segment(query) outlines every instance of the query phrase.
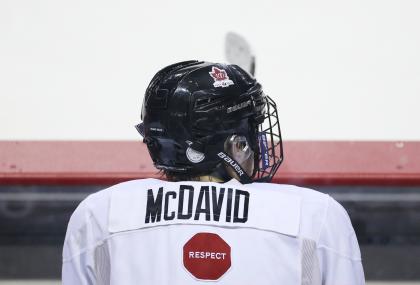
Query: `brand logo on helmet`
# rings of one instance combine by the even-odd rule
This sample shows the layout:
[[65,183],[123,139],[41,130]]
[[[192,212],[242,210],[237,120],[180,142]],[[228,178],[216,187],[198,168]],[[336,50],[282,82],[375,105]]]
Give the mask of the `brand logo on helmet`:
[[231,158],[229,156],[222,152],[221,152],[217,154],[219,155],[218,156],[231,166],[240,177],[244,174],[244,173],[240,166]]
[[213,86],[217,88],[218,87],[227,87],[231,85],[234,85],[234,82],[231,80],[229,78],[226,71],[222,69],[216,68],[218,67],[213,66],[211,72],[209,72],[210,75],[214,80]]
[[265,132],[259,132],[258,135],[258,139],[260,143],[260,148],[262,165],[262,169],[265,170],[270,166],[269,152],[268,149],[269,149],[268,144],[267,137]]
[[251,100],[247,100],[249,101],[243,102],[241,103],[227,108],[227,113],[230,113],[244,108],[251,105]]

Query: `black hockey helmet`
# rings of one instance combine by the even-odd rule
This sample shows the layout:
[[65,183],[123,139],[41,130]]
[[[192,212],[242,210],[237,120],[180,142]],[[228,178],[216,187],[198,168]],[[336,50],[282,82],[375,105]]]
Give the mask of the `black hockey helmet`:
[[[191,177],[209,174],[217,169],[227,181],[233,174],[243,183],[249,183],[253,181],[270,181],[283,160],[283,149],[276,105],[272,99],[263,93],[261,85],[249,74],[238,66],[198,61],[185,61],[168,66],[157,73],[151,81],[145,93],[141,115],[142,123],[136,126],[147,146],[155,167],[171,174]],[[244,161],[251,156],[251,167],[246,166]]]

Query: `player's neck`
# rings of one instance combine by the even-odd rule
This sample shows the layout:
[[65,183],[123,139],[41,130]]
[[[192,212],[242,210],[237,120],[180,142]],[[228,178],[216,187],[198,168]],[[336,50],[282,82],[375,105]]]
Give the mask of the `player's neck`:
[[223,182],[225,181],[220,178],[215,176],[209,175],[203,175],[205,176],[201,176],[197,177],[198,182],[199,181],[210,182],[216,182],[221,183],[219,182]]

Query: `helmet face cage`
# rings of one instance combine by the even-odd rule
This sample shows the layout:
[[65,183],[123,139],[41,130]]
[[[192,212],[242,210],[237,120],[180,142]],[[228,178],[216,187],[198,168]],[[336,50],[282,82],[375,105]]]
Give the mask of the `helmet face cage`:
[[254,181],[259,182],[269,182],[275,174],[282,162],[284,157],[283,154],[283,147],[281,134],[277,108],[275,103],[269,96],[265,96],[266,106],[264,122],[258,126],[258,143],[259,147],[256,156],[256,171]]

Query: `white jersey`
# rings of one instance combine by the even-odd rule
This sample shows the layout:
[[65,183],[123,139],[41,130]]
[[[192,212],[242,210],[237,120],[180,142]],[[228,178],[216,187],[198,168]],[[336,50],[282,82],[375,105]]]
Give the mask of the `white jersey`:
[[80,204],[70,219],[64,244],[62,280],[64,285],[87,284],[147,285],[160,284],[206,284],[210,281],[219,284],[259,284],[352,285],[365,284],[358,243],[349,218],[343,207],[329,196],[309,189],[294,186],[265,183],[241,184],[235,180],[224,183],[200,182],[168,182],[155,179],[144,179],[122,183],[91,195]]

